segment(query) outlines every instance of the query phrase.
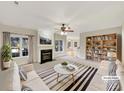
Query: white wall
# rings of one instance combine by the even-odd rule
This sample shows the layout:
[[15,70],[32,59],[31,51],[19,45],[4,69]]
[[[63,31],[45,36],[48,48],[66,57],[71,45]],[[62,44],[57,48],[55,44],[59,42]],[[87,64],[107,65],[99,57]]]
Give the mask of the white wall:
[[[94,35],[99,35],[99,34],[110,34],[110,33],[117,33],[121,37],[122,34],[121,32],[122,32],[122,27],[107,28],[107,29],[97,30],[97,31],[84,32],[80,34],[80,56],[82,58],[85,59],[86,56],[85,56],[86,55],[86,38],[87,36],[94,36]],[[120,49],[121,50],[121,49]],[[121,51],[120,52],[121,52]]]
[[[74,37],[70,36],[67,36],[67,54],[71,56],[78,56],[79,57],[80,56],[79,52],[81,51],[79,51],[80,45],[80,36],[72,36]],[[71,47],[68,48],[68,42],[71,42]],[[77,42],[77,47],[74,46],[74,42]]]
[[[78,42],[77,43],[78,48],[80,45],[80,36],[76,37],[67,36],[67,44],[70,40],[72,42],[72,46],[71,47],[75,49],[74,44],[74,42]],[[76,48],[77,48],[77,47],[76,46]]]
[[[34,62],[38,61],[36,59],[36,53],[37,55],[36,50],[36,44],[37,44],[36,40],[37,42],[36,38],[37,40],[36,35],[37,34],[35,30],[23,28],[16,27],[5,25],[0,24],[0,50],[3,44],[3,32],[7,32],[14,33],[22,35],[33,35],[34,36],[33,39],[34,43],[33,45],[34,57],[33,55]],[[24,64],[28,62],[28,57],[22,57],[20,58],[14,58],[14,61],[18,62],[16,63],[20,65],[23,64]]]

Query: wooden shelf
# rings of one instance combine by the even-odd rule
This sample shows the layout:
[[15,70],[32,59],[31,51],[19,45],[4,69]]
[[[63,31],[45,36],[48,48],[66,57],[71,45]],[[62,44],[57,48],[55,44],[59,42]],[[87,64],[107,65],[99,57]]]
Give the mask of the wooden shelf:
[[116,48],[116,46],[102,46],[105,48]]
[[[86,50],[86,58],[93,60],[95,58],[94,54],[95,56],[97,54],[98,58],[104,60],[102,59],[107,57],[106,53],[112,49],[115,49],[116,55],[117,53],[117,38],[118,38],[116,33],[111,33],[113,34],[109,34],[99,35],[86,37]],[[88,56],[90,55],[87,55],[88,54],[91,54],[91,57]],[[88,51],[87,50],[92,50],[90,52]],[[102,57],[100,57],[101,54]],[[96,52],[97,52],[99,53],[95,53]]]
[[94,47],[102,47],[102,45],[94,45]]
[[114,42],[118,39],[114,39],[112,40],[102,40],[105,42]]

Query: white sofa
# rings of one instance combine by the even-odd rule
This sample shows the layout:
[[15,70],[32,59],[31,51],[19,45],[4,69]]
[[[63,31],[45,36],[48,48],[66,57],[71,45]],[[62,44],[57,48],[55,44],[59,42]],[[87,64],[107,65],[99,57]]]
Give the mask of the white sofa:
[[22,67],[27,73],[27,80],[25,81],[20,81],[19,70],[17,65],[14,61],[14,64],[11,65],[11,69],[10,67],[9,69],[4,71],[0,71],[0,91],[21,91],[22,85],[26,85],[24,86],[29,87],[34,91],[49,91],[49,88],[45,84],[41,78],[37,75],[33,68],[33,65],[32,64],[24,65]]
[[19,70],[17,65],[14,61],[11,65],[11,68],[8,69],[3,71],[0,71],[0,91],[21,91],[21,82],[20,81]]

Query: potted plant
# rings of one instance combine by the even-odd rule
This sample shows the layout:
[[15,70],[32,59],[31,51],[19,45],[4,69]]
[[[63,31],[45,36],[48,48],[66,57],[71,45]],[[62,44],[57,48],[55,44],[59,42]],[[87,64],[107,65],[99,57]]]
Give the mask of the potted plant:
[[64,67],[65,67],[69,64],[66,62],[64,62],[60,64]]
[[10,67],[10,63],[12,59],[11,52],[11,46],[9,44],[5,44],[5,46],[4,44],[1,50],[1,59],[3,63],[3,67],[5,68],[9,68]]

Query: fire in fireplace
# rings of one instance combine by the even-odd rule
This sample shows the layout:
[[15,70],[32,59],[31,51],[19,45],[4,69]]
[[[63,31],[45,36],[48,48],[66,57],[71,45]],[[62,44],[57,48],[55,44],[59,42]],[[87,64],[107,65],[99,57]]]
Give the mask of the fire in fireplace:
[[41,64],[49,61],[52,61],[52,49],[49,49],[45,50],[41,50]]

